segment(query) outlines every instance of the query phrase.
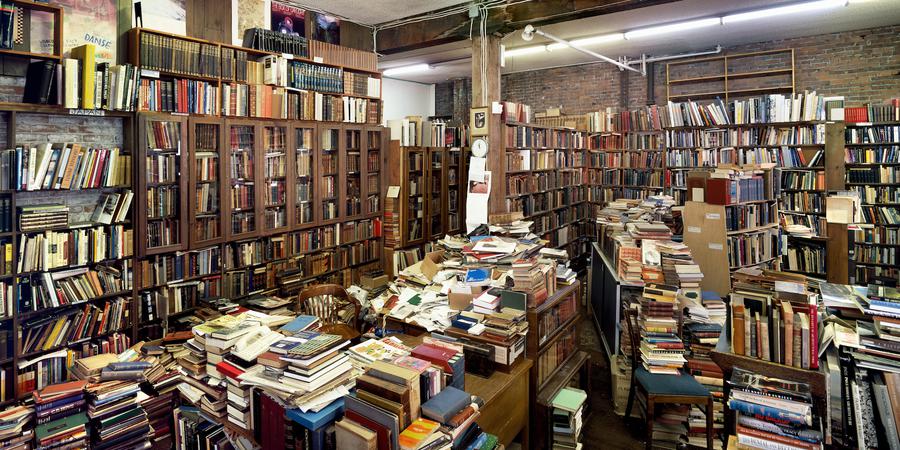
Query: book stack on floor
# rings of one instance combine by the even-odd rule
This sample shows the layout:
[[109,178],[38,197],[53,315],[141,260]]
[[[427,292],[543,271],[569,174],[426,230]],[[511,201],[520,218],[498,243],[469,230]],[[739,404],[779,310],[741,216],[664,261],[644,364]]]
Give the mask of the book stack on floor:
[[64,447],[69,448],[87,448],[88,438],[87,428],[88,416],[84,390],[87,383],[83,381],[73,381],[49,386],[33,394],[37,418],[34,432],[38,446],[44,448]]
[[[709,310],[699,300],[690,298],[684,295],[678,295],[680,305],[685,314],[682,335],[685,346],[688,372],[700,383],[709,390],[714,400],[713,406],[714,412],[713,427],[718,437],[724,428],[724,406],[723,373],[717,364],[710,359],[710,352],[715,349],[723,328],[722,324],[718,323],[719,317],[710,318]],[[690,414],[688,440],[691,445],[706,446],[706,412],[698,405],[692,405]],[[715,293],[703,291],[703,302],[722,301]],[[721,439],[714,439],[714,445],[721,445]]]
[[[34,431],[32,428],[35,409],[31,407],[21,406],[12,406],[0,412],[0,446],[5,449],[16,450],[27,450],[31,448],[31,444],[34,437]],[[44,413],[45,416],[50,415],[53,408]]]
[[227,448],[232,444],[222,424],[211,420],[203,416],[199,408],[188,406],[180,406],[174,410],[174,417],[176,426],[175,441],[175,450],[182,450],[195,449],[202,450],[209,450]]
[[652,434],[653,448],[658,449],[671,449],[682,448],[687,441],[689,419],[691,407],[688,405],[664,404],[665,405],[658,405],[655,409],[654,421]]
[[552,401],[553,411],[553,450],[581,449],[583,445],[580,441],[583,422],[583,416],[584,404],[587,398],[587,394],[579,389],[567,387],[560,390]]
[[375,432],[380,445],[390,442],[394,449],[401,438],[399,433],[419,419],[422,395],[420,372],[413,369],[381,361],[374,361],[365,373],[357,377],[357,392],[353,395],[345,396],[345,420],[351,423]]
[[822,447],[823,435],[819,428],[819,420],[813,414],[813,398],[807,384],[782,379],[767,377],[735,367],[729,383],[730,389],[728,407],[735,412],[737,441],[739,445],[761,449],[818,449]]
[[661,241],[656,243],[656,247],[658,251],[666,284],[676,287],[690,297],[699,299],[701,295],[700,284],[703,278],[703,274],[699,266],[693,259],[690,248],[686,245],[682,243],[671,241]]
[[661,374],[680,375],[680,370],[685,364],[683,341],[677,336],[678,323],[676,319],[676,312],[677,308],[676,297],[676,287],[658,284],[649,284],[644,287],[640,308],[640,327],[641,339],[640,350],[643,367],[652,374]]
[[[422,405],[422,416],[442,425],[439,429],[444,436],[431,436],[425,440],[442,441],[446,440],[453,448],[479,448],[494,449],[498,446],[497,437],[484,432],[476,422],[479,415],[478,409],[483,405],[483,400],[450,386]],[[446,444],[442,446],[435,444],[439,448],[450,448]],[[419,448],[427,444],[423,443],[413,448]]]
[[91,420],[91,432],[92,448],[97,449],[130,448],[147,448],[153,432],[150,426],[146,412],[140,407],[140,400],[144,397],[138,384],[134,381],[105,381],[88,386],[87,390],[90,399],[87,413]]

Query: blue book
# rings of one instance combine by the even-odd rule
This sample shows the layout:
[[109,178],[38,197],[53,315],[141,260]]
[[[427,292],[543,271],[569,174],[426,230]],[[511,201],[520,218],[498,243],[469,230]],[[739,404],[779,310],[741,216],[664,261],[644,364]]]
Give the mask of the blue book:
[[451,385],[447,387],[429,400],[421,406],[421,411],[424,416],[445,425],[454,415],[467,406],[472,403],[471,395]]
[[299,315],[289,322],[283,325],[278,331],[288,335],[293,335],[302,331],[314,323],[319,319],[315,316],[309,315]]
[[804,415],[791,412],[776,408],[735,399],[728,400],[728,407],[734,410],[750,416],[761,416],[786,422],[797,425],[812,425],[812,419],[810,415]]
[[291,420],[310,430],[317,430],[331,423],[336,419],[338,415],[342,414],[344,409],[344,398],[339,398],[317,412],[308,412],[304,413],[298,409],[286,409],[286,416]]
[[478,283],[490,280],[491,270],[486,268],[474,268],[467,270],[466,275],[465,282],[470,283]]
[[149,369],[152,365],[151,363],[144,361],[136,361],[132,362],[115,362],[108,364],[106,368],[113,371],[123,371],[140,370],[144,370]]

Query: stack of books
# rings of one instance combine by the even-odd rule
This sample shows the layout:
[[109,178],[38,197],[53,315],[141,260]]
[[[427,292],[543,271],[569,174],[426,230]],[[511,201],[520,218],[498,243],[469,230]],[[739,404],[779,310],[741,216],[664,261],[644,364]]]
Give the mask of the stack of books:
[[412,349],[411,356],[428,362],[441,369],[445,376],[446,381],[446,385],[455,387],[458,389],[463,389],[465,385],[465,364],[464,351],[461,345],[454,344],[444,340],[435,338],[426,338],[423,343]]
[[46,205],[35,205],[23,206],[18,208],[19,228],[21,232],[38,231],[67,227],[69,212],[68,206],[59,204],[48,204]]
[[83,381],[73,381],[49,386],[33,394],[37,416],[37,424],[35,428],[35,433],[37,445],[44,448],[60,447],[65,446],[69,448],[87,448],[87,430],[88,414],[86,414],[85,394],[84,390],[87,383]]
[[671,449],[682,448],[688,440],[688,426],[691,409],[689,405],[678,405],[670,404],[659,407],[655,411],[653,430],[652,434],[653,448],[662,449]]
[[[35,411],[33,407],[19,406],[15,406],[6,409],[0,412],[0,447],[12,449],[29,449],[34,437],[34,431],[31,427]],[[50,414],[48,411],[45,416]]]
[[623,246],[618,249],[617,267],[618,271],[618,276],[625,282],[639,285],[643,285],[643,267],[641,249],[637,247]]
[[516,260],[512,265],[512,276],[514,283],[513,290],[528,293],[528,306],[537,306],[544,302],[548,297],[552,295],[556,288],[555,268],[550,265],[539,264],[535,258]]
[[677,308],[676,298],[677,288],[670,286],[658,284],[650,284],[644,287],[640,306],[641,358],[644,368],[654,374],[664,374],[679,375],[686,361],[684,357],[684,344],[677,335],[678,324],[675,317]]
[[553,431],[553,448],[562,450],[567,449],[581,449],[582,445],[580,441],[583,422],[583,416],[584,404],[587,398],[587,394],[579,389],[567,387],[559,391],[552,401],[553,410],[552,415]]
[[822,447],[823,435],[813,414],[813,398],[808,384],[759,375],[736,367],[729,382],[730,390],[728,406],[736,414],[736,436],[739,445],[762,449],[817,449]]
[[153,434],[147,415],[140,405],[139,398],[141,390],[137,382],[131,381],[108,381],[90,385],[87,389],[90,400],[87,414],[91,420],[91,431],[92,449],[131,448],[147,441]]
[[109,364],[101,370],[100,381],[123,380],[128,380],[140,382],[145,380],[145,376],[144,371],[148,370],[154,365],[146,361],[135,361],[131,362],[114,362]]
[[308,331],[297,333],[294,337],[282,339],[270,347],[270,351],[282,354],[281,359],[288,363],[280,378],[280,382],[303,393],[310,393],[319,391],[327,386],[338,385],[348,380],[352,374],[352,366],[349,356],[340,350],[350,343],[338,335],[324,334]]
[[[713,427],[717,436],[721,433],[724,427],[724,410],[723,373],[719,367],[710,358],[710,352],[714,350],[723,328],[721,324],[711,321],[706,307],[702,306],[698,299],[692,299],[680,294],[678,298],[682,308],[686,312],[682,332],[682,336],[686,351],[687,371],[701,384],[709,390],[714,399],[713,408]],[[690,412],[688,424],[688,440],[691,445],[706,446],[706,412],[697,405],[692,405]],[[704,291],[703,296],[712,299],[715,294]],[[721,445],[721,439],[714,439],[714,444]],[[703,310],[704,314],[695,314],[698,309]]]
[[440,430],[444,436],[432,436],[430,440],[451,442],[453,448],[495,448],[497,444],[496,436],[485,433],[476,422],[479,415],[478,409],[484,404],[482,400],[454,387],[450,386],[422,405],[421,413],[425,418],[441,424]]
[[692,293],[693,298],[700,298],[700,283],[703,279],[703,275],[698,264],[693,260],[690,249],[686,244],[671,241],[658,242],[656,246],[658,250],[666,284],[678,287],[683,291],[687,293]]

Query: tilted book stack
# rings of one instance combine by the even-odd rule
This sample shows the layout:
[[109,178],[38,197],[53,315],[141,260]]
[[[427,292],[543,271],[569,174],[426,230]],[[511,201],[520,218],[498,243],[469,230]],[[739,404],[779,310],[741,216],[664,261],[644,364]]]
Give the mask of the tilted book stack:
[[644,287],[640,308],[640,329],[642,341],[640,345],[641,358],[644,368],[653,374],[662,374],[679,375],[686,361],[684,357],[684,344],[676,334],[678,327],[678,323],[675,317],[677,308],[676,297],[677,288],[672,286],[657,284],[649,284]]

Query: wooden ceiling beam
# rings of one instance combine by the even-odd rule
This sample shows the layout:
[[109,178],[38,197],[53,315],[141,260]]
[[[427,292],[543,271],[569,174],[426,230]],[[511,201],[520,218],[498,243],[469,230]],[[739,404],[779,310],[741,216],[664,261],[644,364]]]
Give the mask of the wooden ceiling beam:
[[[523,28],[528,24],[539,26],[634,9],[676,1],[669,0],[541,0],[515,4],[490,10],[487,25],[488,34],[507,33]],[[467,12],[445,17],[379,30],[377,34],[377,52],[384,54],[392,54],[469,39],[470,22]],[[477,32],[478,21],[472,31]]]

